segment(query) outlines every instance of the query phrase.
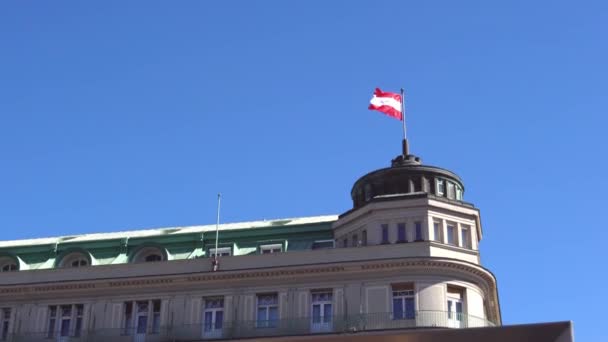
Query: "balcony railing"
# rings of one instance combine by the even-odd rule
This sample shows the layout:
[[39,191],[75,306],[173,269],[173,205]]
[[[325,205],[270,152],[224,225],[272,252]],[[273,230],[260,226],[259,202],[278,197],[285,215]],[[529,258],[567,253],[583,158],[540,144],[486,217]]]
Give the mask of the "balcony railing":
[[106,341],[117,342],[177,342],[215,340],[257,337],[288,336],[317,334],[350,333],[365,331],[416,328],[462,328],[494,326],[495,324],[487,320],[470,315],[438,311],[418,311],[413,313],[408,317],[396,317],[391,313],[376,313],[334,317],[314,320],[310,317],[302,318],[294,318],[266,321],[227,321],[222,323],[211,325],[200,324],[163,327],[156,333],[138,333],[134,331],[127,332],[123,329],[98,329],[81,333],[79,337],[57,336],[50,337],[45,333],[23,333],[8,336],[8,341],[15,342],[55,341],[60,342],[102,342]]

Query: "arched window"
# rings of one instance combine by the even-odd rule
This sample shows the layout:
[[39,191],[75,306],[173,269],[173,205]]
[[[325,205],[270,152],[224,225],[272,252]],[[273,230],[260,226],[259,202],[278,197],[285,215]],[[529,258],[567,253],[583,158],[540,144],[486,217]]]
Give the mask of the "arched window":
[[62,268],[73,268],[89,266],[90,264],[89,257],[83,252],[78,251],[69,253],[62,257],[59,262],[58,266]]
[[161,248],[153,246],[146,246],[148,247],[143,247],[136,251],[131,260],[131,261],[135,263],[150,262],[166,261],[166,253]]
[[19,268],[17,263],[13,258],[6,256],[8,257],[0,257],[0,272],[6,272],[17,271]]

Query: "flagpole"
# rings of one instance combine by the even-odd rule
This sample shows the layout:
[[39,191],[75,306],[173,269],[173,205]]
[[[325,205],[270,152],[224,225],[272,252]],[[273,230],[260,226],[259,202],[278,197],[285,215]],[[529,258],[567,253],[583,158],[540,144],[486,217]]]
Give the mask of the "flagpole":
[[402,143],[403,155],[405,158],[409,153],[409,148],[407,140],[406,130],[405,117],[405,111],[404,98],[405,94],[403,88],[401,88],[401,103],[402,115],[403,135],[403,139]]
[[219,268],[218,251],[219,231],[220,215],[221,193],[218,193],[217,204],[217,214],[216,227],[215,248],[215,252],[212,264],[213,264],[213,271],[217,271]]

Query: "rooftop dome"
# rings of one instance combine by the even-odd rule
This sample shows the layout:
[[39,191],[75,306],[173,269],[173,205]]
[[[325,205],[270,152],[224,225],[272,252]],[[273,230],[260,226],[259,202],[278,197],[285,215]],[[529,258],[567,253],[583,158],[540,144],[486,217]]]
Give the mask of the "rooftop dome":
[[431,194],[438,197],[443,197],[452,200],[463,201],[464,186],[462,180],[455,173],[439,167],[428,165],[423,165],[421,159],[413,154],[409,154],[407,140],[403,140],[403,153],[392,160],[391,167],[379,169],[371,172],[358,179],[353,186],[351,193],[354,209],[358,208],[377,198],[389,198],[398,195],[421,193]]

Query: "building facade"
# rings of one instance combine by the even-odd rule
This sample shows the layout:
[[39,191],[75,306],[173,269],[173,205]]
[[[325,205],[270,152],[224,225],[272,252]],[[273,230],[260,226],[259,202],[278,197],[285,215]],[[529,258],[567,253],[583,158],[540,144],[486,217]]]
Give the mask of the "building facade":
[[220,225],[216,249],[216,226],[193,226],[0,242],[0,341],[190,341],[280,336],[342,334],[412,328],[460,328],[501,326],[501,318],[496,279],[493,274],[481,265],[478,247],[483,235],[479,209],[464,200],[464,184],[457,175],[445,169],[422,164],[420,158],[405,152],[392,161],[391,166],[371,172],[356,181],[351,192],[353,208],[338,216],[324,216],[224,224]]

